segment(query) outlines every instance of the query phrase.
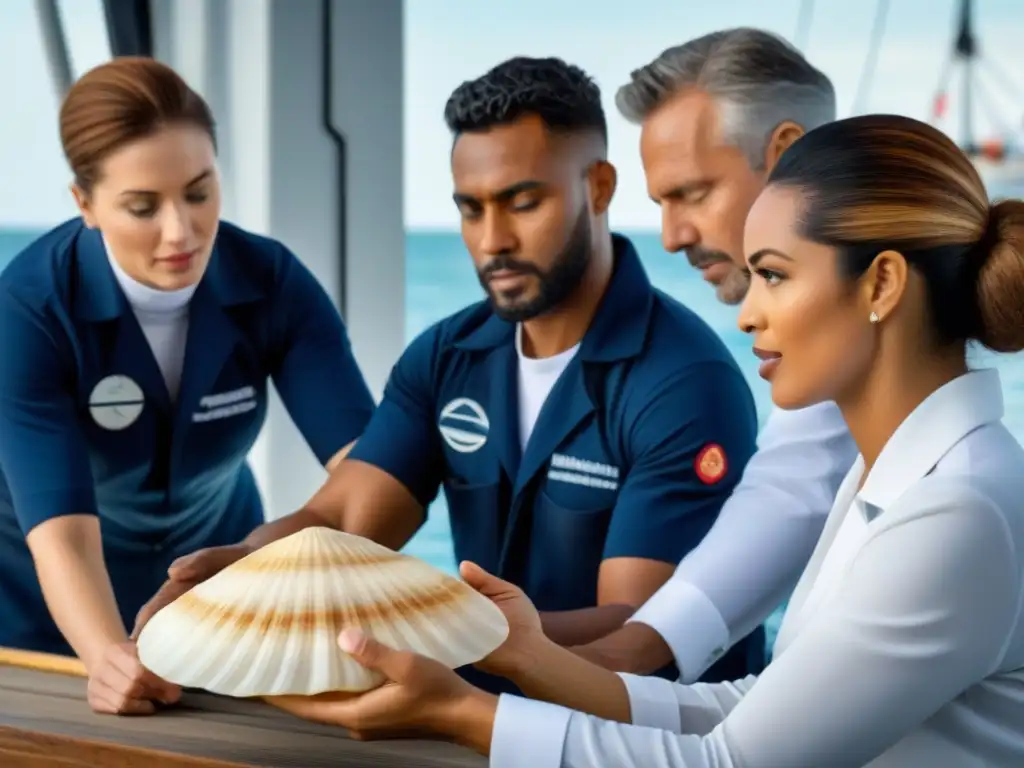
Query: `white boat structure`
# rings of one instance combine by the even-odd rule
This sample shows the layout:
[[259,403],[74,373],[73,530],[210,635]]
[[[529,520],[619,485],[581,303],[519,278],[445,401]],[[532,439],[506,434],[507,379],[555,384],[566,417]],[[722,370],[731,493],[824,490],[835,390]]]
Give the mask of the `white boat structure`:
[[[992,85],[1009,95],[1015,105],[1024,106],[1024,93],[991,56],[983,55],[975,29],[975,8],[973,0],[958,0],[953,26],[953,37],[948,56],[941,70],[938,87],[932,102],[929,119],[931,124],[952,136],[959,132],[958,141],[978,169],[990,193],[996,196],[1012,194],[1024,196],[1024,122],[1019,114],[1009,121],[1005,112],[996,108]],[[853,100],[851,114],[865,114],[883,41],[891,0],[877,0],[871,30],[868,36],[868,49]],[[806,48],[816,5],[815,0],[801,0],[794,40],[800,49]],[[993,134],[979,140],[975,126],[975,118],[979,109],[984,110]],[[959,120],[959,126],[949,124],[955,120]]]

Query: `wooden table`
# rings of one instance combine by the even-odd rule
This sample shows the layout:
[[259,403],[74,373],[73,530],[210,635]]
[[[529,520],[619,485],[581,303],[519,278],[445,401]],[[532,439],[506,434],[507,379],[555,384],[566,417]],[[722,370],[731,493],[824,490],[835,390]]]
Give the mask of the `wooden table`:
[[388,768],[394,766],[432,768],[484,768],[487,759],[455,745],[429,741],[392,741],[360,742],[349,739],[343,730],[299,719],[261,702],[226,698],[203,693],[185,693],[180,704],[152,716],[126,717],[93,714],[86,703],[84,672],[77,660],[0,650],[0,765],[4,768],[100,768],[240,768],[251,765],[272,768]]

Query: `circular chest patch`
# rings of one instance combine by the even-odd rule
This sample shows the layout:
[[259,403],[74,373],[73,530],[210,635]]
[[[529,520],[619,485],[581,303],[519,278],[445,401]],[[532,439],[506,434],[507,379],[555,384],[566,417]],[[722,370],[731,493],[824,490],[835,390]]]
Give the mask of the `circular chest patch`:
[[90,394],[89,403],[90,413],[96,423],[105,429],[113,431],[123,430],[136,422],[143,410],[144,398],[142,390],[135,381],[125,375],[113,375],[104,378],[98,382]]
[[489,419],[481,404],[469,398],[459,397],[449,402],[441,411],[438,425],[440,433],[450,448],[461,453],[472,453],[481,449],[486,443],[489,432]]

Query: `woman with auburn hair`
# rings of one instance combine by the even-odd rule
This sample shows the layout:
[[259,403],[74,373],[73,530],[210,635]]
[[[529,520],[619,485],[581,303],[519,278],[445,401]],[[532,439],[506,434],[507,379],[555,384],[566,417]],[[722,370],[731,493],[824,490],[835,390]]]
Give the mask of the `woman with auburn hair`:
[[950,139],[926,124],[905,117],[877,115],[840,120],[809,132],[784,153],[746,220],[745,248],[753,282],[741,310],[740,327],[751,335],[775,404],[788,409],[834,400],[843,412],[860,452],[838,494],[823,535],[791,599],[770,665],[761,675],[729,683],[685,685],[606,671],[545,640],[533,605],[516,588],[464,563],[463,576],[504,610],[511,626],[509,639],[480,665],[509,677],[532,699],[486,695],[433,661],[388,649],[370,638],[342,633],[339,646],[395,683],[347,701],[281,700],[279,705],[311,719],[336,723],[369,736],[414,730],[444,735],[488,755],[494,767],[747,768],[932,767],[1024,766],[1024,451],[1005,426],[999,373],[969,368],[966,349],[973,340],[1001,353],[1024,350],[1024,201],[989,202],[978,172]]
[[152,713],[155,701],[174,701],[180,691],[142,670],[127,633],[138,610],[164,582],[174,559],[202,547],[235,544],[264,521],[264,510],[247,457],[265,419],[270,379],[318,461],[330,469],[361,432],[375,409],[338,312],[310,271],[283,244],[222,222],[214,124],[208,105],[172,70],[149,58],[118,58],[85,74],[68,93],[60,112],[60,136],[74,177],[71,190],[82,215],[55,228],[27,247],[0,275],[0,646],[80,656],[89,671],[88,703],[98,712]]

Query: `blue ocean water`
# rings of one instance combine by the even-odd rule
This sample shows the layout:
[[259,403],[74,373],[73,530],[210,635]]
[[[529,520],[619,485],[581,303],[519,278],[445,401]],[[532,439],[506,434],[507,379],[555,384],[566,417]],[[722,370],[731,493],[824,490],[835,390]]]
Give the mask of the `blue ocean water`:
[[[483,296],[469,257],[458,233],[445,231],[409,231],[406,238],[406,340],[410,341],[428,326]],[[712,290],[689,266],[684,257],[667,253],[661,248],[659,234],[652,232],[626,232],[632,239],[653,283],[693,309],[707,321],[725,341],[750,383],[762,422],[772,408],[767,384],[756,375],[757,361],[750,351],[750,340],[736,327],[736,309],[722,305],[715,298]],[[404,550],[451,572],[456,570],[443,494],[432,506],[427,522]],[[1024,354],[999,356],[986,353],[976,355],[974,365],[995,365],[1001,372],[1007,409],[1007,424],[1019,441],[1024,442]],[[0,269],[40,232],[24,230],[0,230]],[[777,613],[769,627],[774,630],[780,617]]]

